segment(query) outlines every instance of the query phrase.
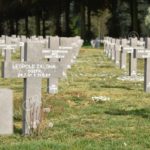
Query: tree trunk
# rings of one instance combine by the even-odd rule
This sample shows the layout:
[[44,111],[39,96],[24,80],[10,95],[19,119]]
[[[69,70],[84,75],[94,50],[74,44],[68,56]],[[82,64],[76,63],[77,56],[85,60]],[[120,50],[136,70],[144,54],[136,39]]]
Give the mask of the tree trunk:
[[17,18],[16,20],[16,33],[17,37],[19,33],[19,22]]
[[89,6],[87,9],[87,39],[89,43],[92,37],[91,32],[91,10]]
[[65,36],[69,37],[67,36],[70,36],[70,25],[69,27],[70,23],[69,21],[70,21],[69,17],[70,11],[70,0],[66,0],[65,3],[65,32],[64,30]]
[[41,31],[40,20],[40,15],[38,13],[35,17],[36,27],[36,36],[39,36],[41,32],[39,31]]
[[3,33],[4,35],[3,24],[3,23],[1,19],[0,20],[0,37]]
[[111,0],[112,6],[111,10],[112,14],[111,22],[109,23],[110,27],[109,25],[110,31],[110,36],[115,37],[117,37],[115,38],[119,37],[120,33],[120,28],[118,16],[117,9],[118,9],[119,1],[117,0]]
[[45,20],[45,12],[43,11],[42,21],[43,31],[43,36],[45,39],[46,33]]
[[25,26],[26,36],[29,37],[29,29],[28,25],[29,21],[28,20],[28,16],[26,16],[25,19]]
[[14,24],[14,20],[12,19],[10,19],[10,35],[16,34],[15,33]]
[[61,36],[62,35],[61,24],[61,20],[60,22],[61,16],[61,4],[59,0],[58,4],[58,8],[56,12],[56,32],[55,30],[56,35]]
[[84,39],[85,39],[85,7],[84,2],[81,1],[80,8],[80,12],[81,18],[80,23],[81,21],[81,38]]
[[91,32],[91,10],[92,9],[88,8],[87,15],[87,20],[88,26],[87,24],[88,32]]
[[138,11],[137,4],[137,0],[131,0],[130,3],[131,10],[130,8],[131,12],[131,29],[132,31],[136,31],[138,33],[139,32],[138,25]]

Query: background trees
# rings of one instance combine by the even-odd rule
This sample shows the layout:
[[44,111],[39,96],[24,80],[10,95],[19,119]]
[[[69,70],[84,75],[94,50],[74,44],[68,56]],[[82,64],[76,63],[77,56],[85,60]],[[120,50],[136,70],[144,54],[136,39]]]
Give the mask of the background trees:
[[148,36],[150,28],[147,19],[145,22],[145,18],[148,13],[148,9],[150,1],[148,0],[87,0],[57,0],[53,1],[49,0],[0,0],[0,35],[5,34],[10,35],[14,34],[18,35],[23,34],[27,36],[34,35],[41,35],[46,36],[47,34],[51,35],[68,36],[80,35],[87,43],[93,38],[99,36],[103,36],[107,34],[116,37],[123,36],[127,36],[132,31],[136,31],[139,35],[144,36]]

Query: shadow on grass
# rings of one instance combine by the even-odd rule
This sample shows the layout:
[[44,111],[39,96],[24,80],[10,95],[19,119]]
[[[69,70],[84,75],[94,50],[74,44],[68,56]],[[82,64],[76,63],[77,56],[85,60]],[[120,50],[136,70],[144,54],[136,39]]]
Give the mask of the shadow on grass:
[[107,85],[101,85],[101,88],[112,88],[113,89],[114,88],[119,89],[132,90],[134,89],[124,86],[119,86],[115,85],[117,86]]
[[148,108],[144,108],[142,109],[128,110],[121,110],[119,109],[107,111],[104,113],[111,115],[118,115],[122,116],[125,115],[123,116],[128,115],[141,116],[139,117],[150,119],[150,109]]
[[94,80],[90,82],[89,87],[92,88],[99,89],[103,88],[110,89],[122,89],[130,91],[135,89],[131,88],[131,86],[121,85],[115,85],[115,83],[106,84],[106,80],[105,82],[101,81],[99,81],[101,82],[97,81]]
[[106,69],[110,68],[113,68],[115,66],[111,65],[101,65],[98,67],[103,68],[108,68]]

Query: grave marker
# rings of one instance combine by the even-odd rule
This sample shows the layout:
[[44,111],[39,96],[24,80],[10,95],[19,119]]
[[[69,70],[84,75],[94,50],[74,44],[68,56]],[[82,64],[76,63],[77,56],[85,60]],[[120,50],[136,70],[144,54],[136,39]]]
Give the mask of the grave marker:
[[134,57],[137,58],[144,59],[144,91],[146,92],[150,92],[150,50],[142,50],[134,49]]
[[111,60],[115,60],[115,39],[113,37],[111,40],[111,45],[110,45],[108,57],[111,57]]
[[56,63],[53,63],[43,62],[42,57],[42,52],[43,46],[44,45],[39,42],[33,42],[29,41],[25,43],[25,57],[24,62],[17,62],[11,61],[11,51],[6,51],[5,61],[2,63],[3,69],[3,74],[2,74],[4,78],[23,78],[24,80],[24,88],[23,115],[23,133],[26,134],[31,134],[32,130],[37,128],[40,123],[41,101],[41,89],[42,83],[41,85],[42,78],[50,78],[53,74],[57,76],[57,70],[59,65],[56,65]]
[[121,48],[120,61],[120,68],[122,69],[126,69],[126,60],[127,62],[126,57],[126,51],[123,50],[123,47],[126,46],[127,46],[127,39],[121,39]]
[[[47,58],[49,62],[56,62],[60,63],[62,68],[61,67],[60,76],[59,74],[60,78],[63,74],[63,72],[65,72],[67,68],[66,65],[67,67],[66,63],[68,63],[68,59],[67,57],[68,53],[67,49],[66,51],[59,49],[59,37],[54,37],[50,36],[49,38],[48,36],[48,48],[50,49],[43,50],[43,54],[45,55],[44,58]],[[53,75],[53,79],[52,77],[48,79],[47,84],[47,92],[51,94],[54,94],[58,93],[58,77],[54,76]],[[66,58],[65,56],[66,54]],[[62,54],[64,55],[61,55]],[[63,63],[65,64],[62,64]]]
[[13,134],[13,95],[12,90],[6,89],[0,89],[0,135],[8,135]]
[[115,64],[119,66],[120,62],[120,53],[121,49],[120,44],[120,39],[116,39],[114,48],[115,50]]
[[[137,60],[138,59],[134,58],[133,54],[133,50],[130,54],[129,52],[129,76],[135,76],[137,73]],[[132,47],[136,47],[137,45],[137,38],[131,38],[130,41],[130,46]]]

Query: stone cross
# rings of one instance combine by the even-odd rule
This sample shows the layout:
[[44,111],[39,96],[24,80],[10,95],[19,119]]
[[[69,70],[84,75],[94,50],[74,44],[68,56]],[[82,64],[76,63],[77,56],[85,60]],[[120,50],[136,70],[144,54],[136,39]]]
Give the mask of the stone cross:
[[150,48],[150,38],[148,38],[150,37],[146,38],[145,43],[145,48],[148,49]]
[[0,47],[2,51],[1,54],[4,58],[5,54],[5,51],[8,50],[12,50],[13,53],[15,53],[17,45],[15,44],[0,44]]
[[11,90],[7,89],[0,89],[0,135],[8,135],[13,134],[13,94]]
[[[129,52],[129,76],[135,76],[137,73],[137,60],[138,59],[134,58],[133,54],[133,50],[130,54]],[[134,48],[135,47],[137,46],[137,38],[131,38],[130,41],[130,46]]]
[[144,59],[144,91],[150,93],[150,38],[146,38],[146,42],[145,46],[146,48],[142,50],[143,49],[137,49],[139,48],[134,49],[134,57],[137,58]]
[[68,69],[72,68],[71,67],[71,64],[75,63],[74,62],[74,60],[76,56],[76,51],[74,45],[72,45],[73,43],[73,38],[71,38],[61,37],[60,40],[60,44],[59,49],[71,51],[69,52],[70,56],[69,58],[68,56],[68,58],[70,62],[68,64]]
[[110,58],[111,56],[111,60],[115,60],[115,39],[113,37],[111,40],[111,44],[109,50],[108,57]]
[[104,37],[104,42],[103,40],[104,46],[104,53],[107,54],[107,49],[108,41],[108,37]]
[[[50,36],[48,39],[48,49],[43,50],[43,52],[44,58],[48,59],[49,62],[57,62],[61,64],[61,69],[59,73],[60,73],[59,76],[60,78],[65,72],[67,68],[66,65],[67,67],[68,60],[67,62],[69,55],[68,57],[68,52],[67,50],[63,50],[59,49],[59,37],[54,37]],[[54,76],[53,75],[53,79],[52,77],[48,79],[47,84],[48,88],[47,86],[47,92],[51,94],[55,94],[58,93],[58,77]]]
[[[137,59],[133,57],[133,51],[134,47],[137,47],[137,38],[131,38],[130,41],[129,45],[124,47],[125,46],[122,46],[121,51],[121,57],[123,57],[124,54],[125,56],[128,52],[129,56],[129,76],[135,76],[137,73]],[[124,59],[124,66],[123,66],[125,69],[126,64]],[[123,58],[121,58],[121,62],[123,59]],[[125,58],[126,60],[126,55]]]
[[11,60],[11,52],[10,50],[6,51],[5,60],[2,64],[2,76],[5,78],[20,78],[24,79],[24,91],[23,110],[23,134],[31,134],[34,129],[37,129],[40,123],[41,119],[41,94],[42,78],[50,78],[54,73],[57,77],[56,71],[59,70],[58,65],[55,63],[51,63],[43,61],[42,56],[42,49],[45,47],[39,42],[33,42],[29,41],[27,42],[26,42],[24,46],[25,46],[24,52],[25,52],[24,58],[24,62],[16,62]]
[[127,39],[121,39],[121,48],[120,61],[120,69],[126,69],[126,60],[127,62],[126,57],[126,51],[122,50],[124,49],[122,48],[127,46]]
[[120,54],[121,48],[120,43],[120,39],[116,39],[115,44],[115,63],[118,67],[120,63]]
[[3,58],[5,55],[5,51],[10,50],[14,53],[17,51],[15,50],[19,48],[20,50],[20,57],[21,61],[24,61],[24,42],[19,42],[15,44],[0,44],[0,48],[2,49],[2,54]]
[[110,41],[110,39],[109,41],[110,37],[105,37],[104,40],[104,51],[107,56],[108,52],[109,46]]
[[59,78],[61,78],[64,74],[66,67],[64,66],[65,64],[65,53],[68,53],[68,51],[55,50],[45,49],[41,52],[43,52],[43,57],[46,59],[48,59],[48,62],[55,62],[59,63],[60,67],[61,67],[58,73],[57,74],[59,75],[55,76],[55,75],[50,77],[47,82],[47,92],[51,94],[55,94],[58,93],[58,82]]
[[115,39],[111,38],[108,38],[108,43],[107,50],[106,54],[109,59],[111,56],[111,52],[114,48],[114,45]]
[[144,90],[145,92],[149,92],[150,94],[150,50],[142,50],[134,49],[134,57],[137,58],[144,59]]

